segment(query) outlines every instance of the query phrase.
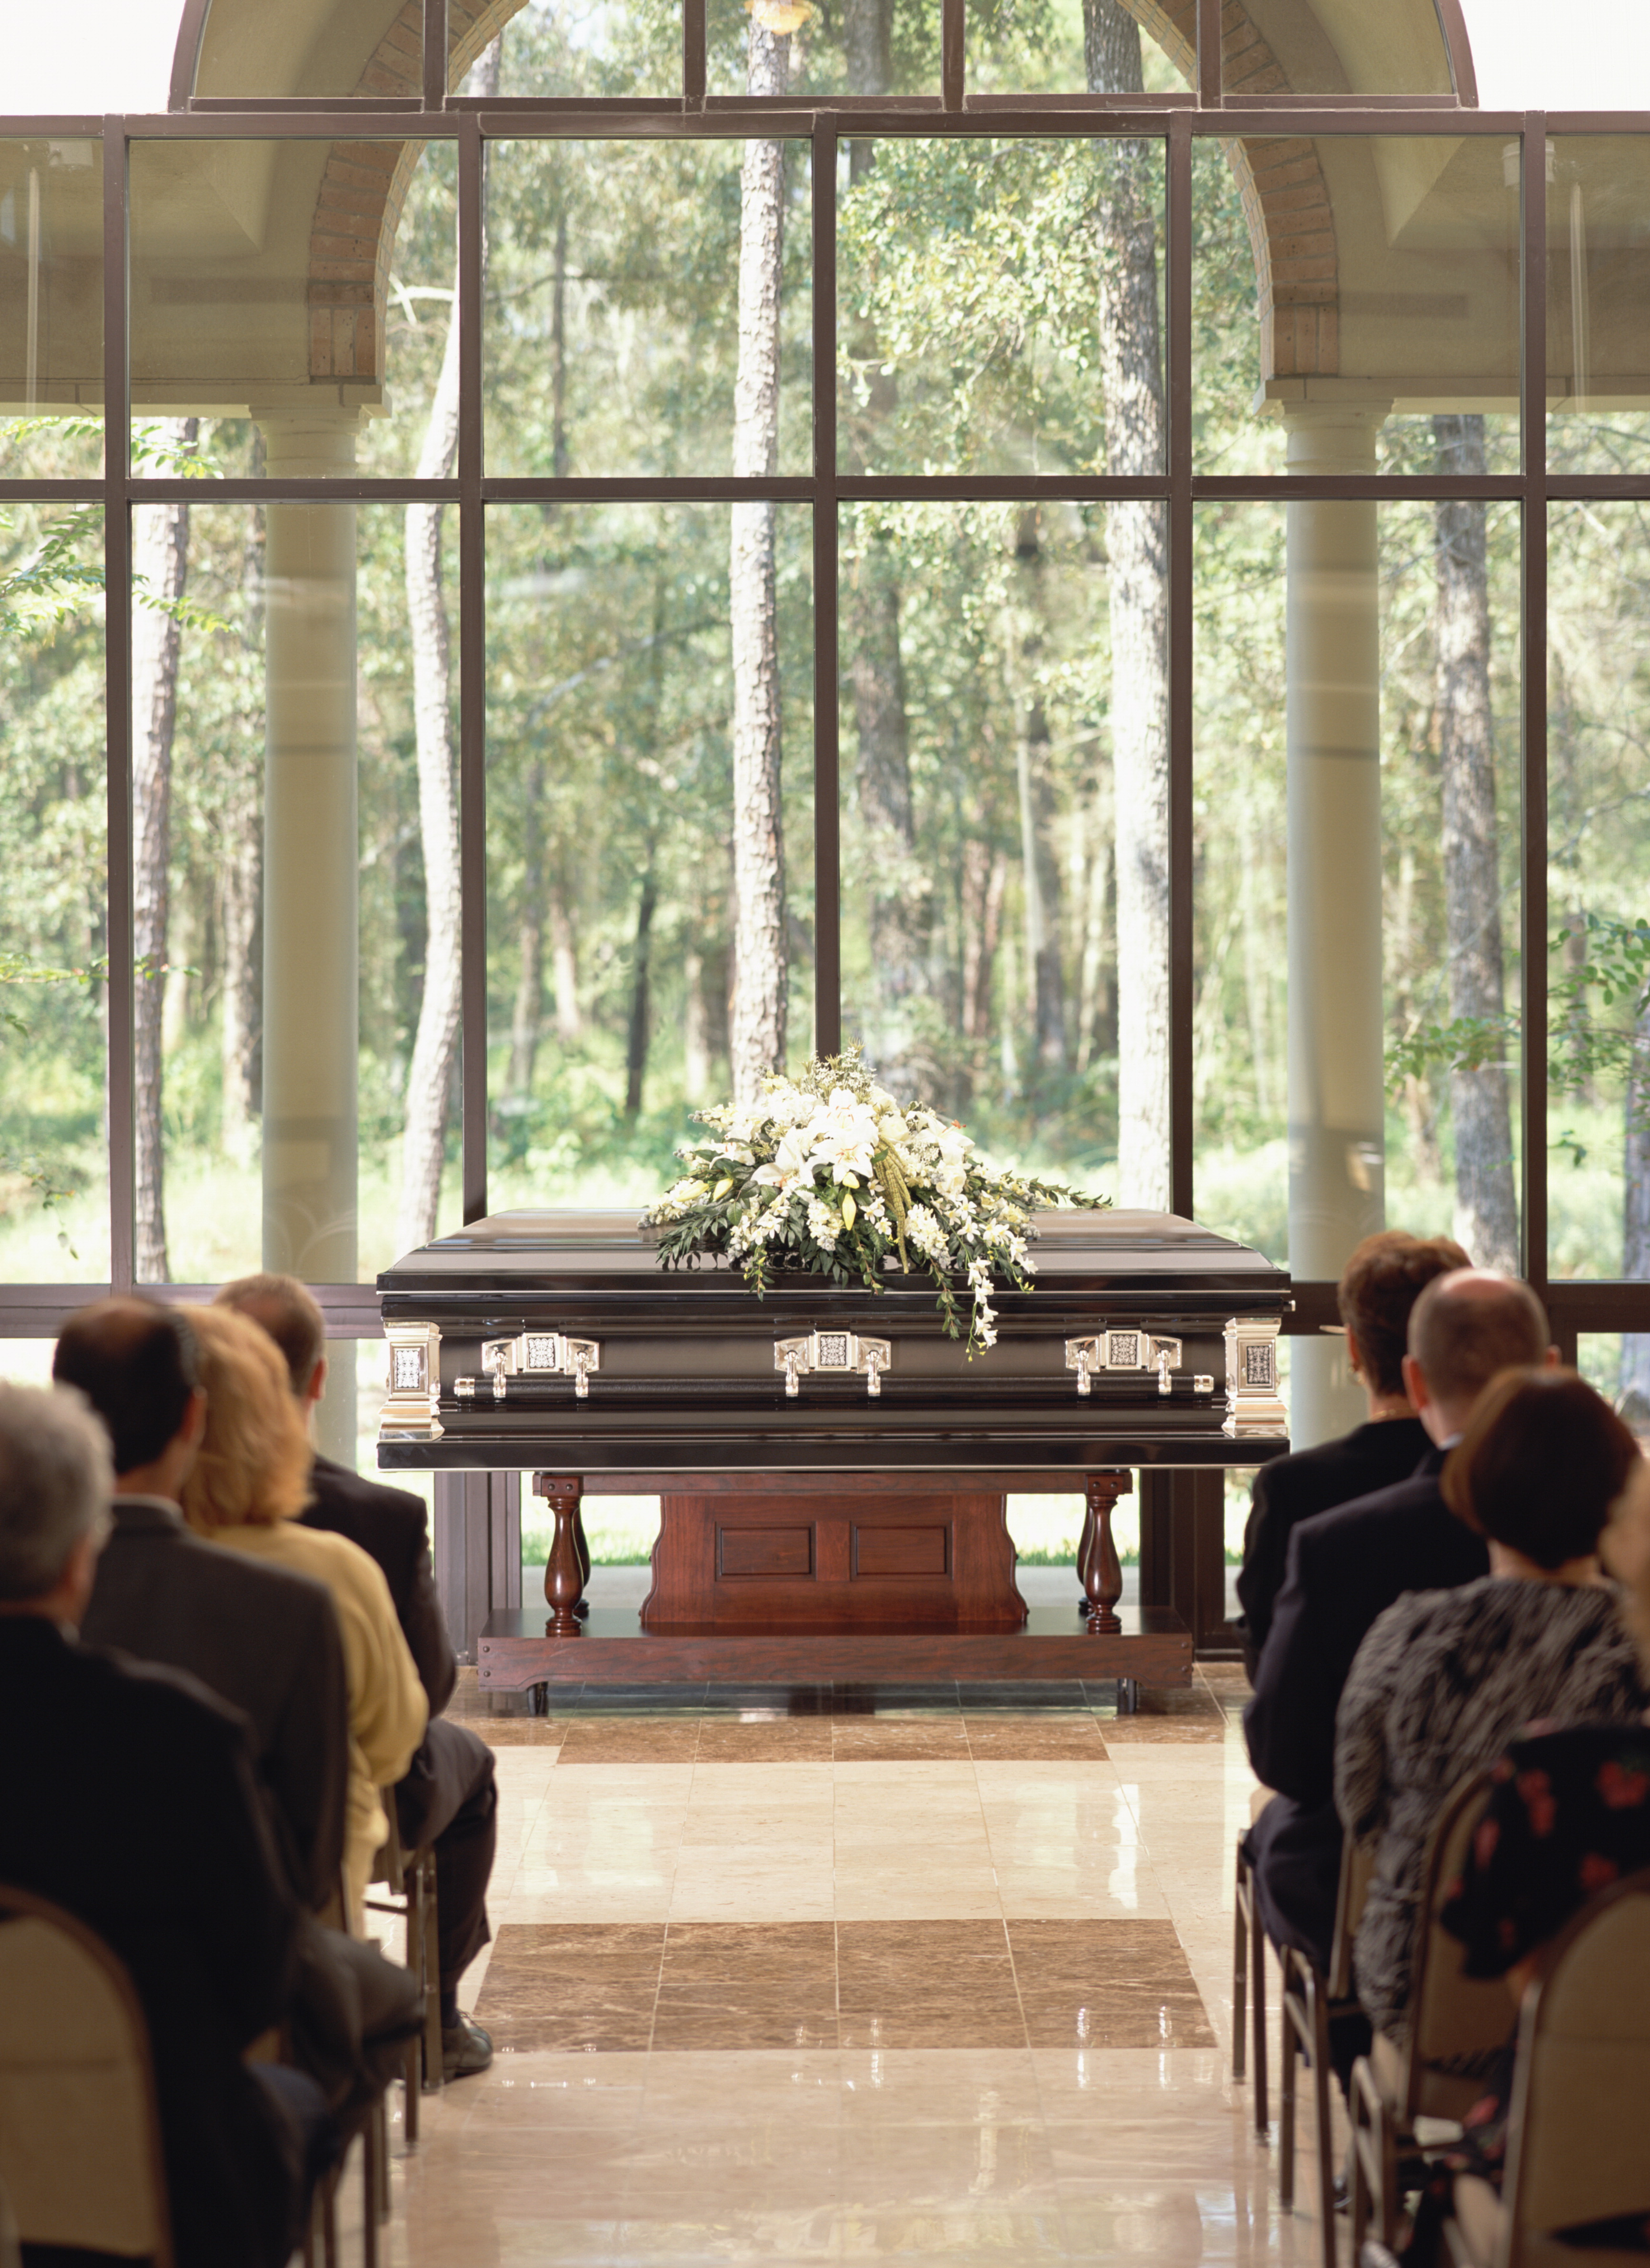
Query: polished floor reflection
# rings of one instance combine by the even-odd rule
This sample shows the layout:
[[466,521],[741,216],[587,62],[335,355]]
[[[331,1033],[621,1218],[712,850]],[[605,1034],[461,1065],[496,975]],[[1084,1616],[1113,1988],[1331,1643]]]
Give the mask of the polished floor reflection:
[[1084,2262],[1316,2262],[1316,2225],[1277,2207],[1276,2154],[1251,2135],[1249,2090],[1230,2081],[1232,1844],[1253,1786],[1237,1726],[1242,1677],[1219,1668],[1119,1719],[1109,1684],[1036,1695],[966,1690],[565,1695],[549,1717],[490,1716],[468,1674],[457,1706],[497,1746],[503,1802],[493,1945],[468,1977],[463,1997],[496,2034],[494,2069],[426,2102],[420,2146],[396,2155],[387,2260],[428,2268],[546,2263]]

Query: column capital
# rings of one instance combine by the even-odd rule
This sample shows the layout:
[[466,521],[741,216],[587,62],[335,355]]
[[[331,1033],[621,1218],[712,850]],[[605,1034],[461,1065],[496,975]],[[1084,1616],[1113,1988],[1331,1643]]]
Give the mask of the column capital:
[[1390,402],[1318,401],[1285,405],[1281,411],[1286,436],[1287,472],[1297,475],[1355,475],[1375,470],[1377,435],[1393,407]]
[[263,409],[254,402],[250,406],[252,416],[265,441],[266,471],[270,477],[322,478],[347,475],[355,471],[357,435],[361,423],[361,411],[333,405],[298,410],[288,406]]

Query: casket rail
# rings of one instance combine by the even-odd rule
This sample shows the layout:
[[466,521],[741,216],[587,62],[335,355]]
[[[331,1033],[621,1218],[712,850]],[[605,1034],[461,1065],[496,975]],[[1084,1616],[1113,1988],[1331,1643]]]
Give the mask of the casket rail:
[[561,1211],[501,1212],[409,1255],[378,1278],[390,1360],[378,1462],[386,1469],[566,1468],[588,1473],[703,1469],[954,1471],[1122,1465],[1255,1465],[1287,1448],[1285,1412],[1278,1395],[1278,1331],[1291,1305],[1288,1277],[1258,1254],[1173,1215],[1110,1211],[1038,1214],[1034,1290],[996,1293],[997,1344],[969,1359],[964,1341],[947,1336],[929,1277],[889,1273],[881,1293],[782,1270],[760,1299],[725,1264],[662,1270],[653,1237],[626,1213]]

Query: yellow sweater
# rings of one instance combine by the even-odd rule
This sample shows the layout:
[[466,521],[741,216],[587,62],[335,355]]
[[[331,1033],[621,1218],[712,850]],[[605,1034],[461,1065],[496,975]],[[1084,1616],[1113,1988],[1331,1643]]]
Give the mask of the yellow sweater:
[[388,1586],[379,1567],[365,1550],[344,1536],[284,1521],[272,1526],[241,1526],[216,1531],[215,1543],[319,1581],[332,1595],[341,1627],[350,1701],[350,1734],[344,1860],[346,1897],[352,1926],[359,1930],[372,1864],[388,1829],[378,1791],[402,1778],[426,1727],[428,1704],[399,1624]]

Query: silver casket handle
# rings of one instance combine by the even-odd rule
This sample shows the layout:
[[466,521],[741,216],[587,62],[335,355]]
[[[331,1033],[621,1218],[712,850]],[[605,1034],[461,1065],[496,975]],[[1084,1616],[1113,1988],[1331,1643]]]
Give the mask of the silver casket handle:
[[[557,1332],[525,1332],[513,1338],[482,1342],[482,1367],[491,1378],[494,1402],[504,1403],[507,1397],[507,1380],[512,1377],[572,1376],[576,1399],[589,1398],[589,1377],[600,1367],[600,1343]],[[460,1394],[468,1387],[468,1398],[474,1398],[475,1381],[460,1381],[457,1387]]]
[[880,1398],[882,1374],[892,1366],[891,1342],[848,1331],[816,1329],[807,1334],[777,1340],[774,1351],[774,1370],[784,1373],[786,1398],[798,1398],[800,1376],[816,1372],[838,1375],[865,1374],[868,1398]]
[[1077,1395],[1085,1398],[1091,1396],[1093,1375],[1097,1372],[1154,1370],[1157,1376],[1159,1395],[1167,1396],[1173,1391],[1169,1373],[1182,1367],[1183,1344],[1179,1338],[1156,1337],[1142,1328],[1112,1328],[1093,1336],[1064,1341],[1064,1367],[1077,1373]]

